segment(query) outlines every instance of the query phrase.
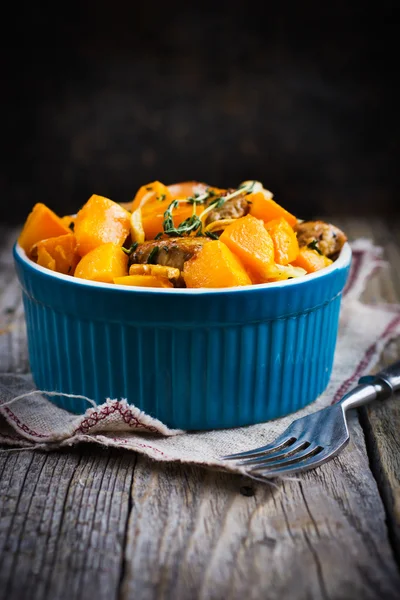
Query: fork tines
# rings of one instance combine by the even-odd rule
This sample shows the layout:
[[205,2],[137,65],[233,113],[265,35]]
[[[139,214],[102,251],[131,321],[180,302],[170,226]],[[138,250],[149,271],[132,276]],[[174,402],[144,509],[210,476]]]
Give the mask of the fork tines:
[[282,436],[270,444],[256,449],[222,457],[226,460],[232,460],[237,461],[238,466],[246,466],[251,474],[259,475],[265,477],[272,477],[293,470],[299,471],[316,466],[323,461],[321,454],[323,448],[314,443],[311,443],[306,440],[300,440],[295,437]]

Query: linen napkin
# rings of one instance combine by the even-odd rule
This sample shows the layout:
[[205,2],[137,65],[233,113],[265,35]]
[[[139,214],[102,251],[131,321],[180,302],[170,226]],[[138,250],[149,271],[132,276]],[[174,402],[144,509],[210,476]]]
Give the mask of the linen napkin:
[[199,432],[187,432],[169,429],[166,425],[139,410],[134,404],[135,399],[106,399],[101,406],[91,407],[89,400],[86,414],[77,416],[55,406],[35,389],[30,375],[0,374],[0,444],[12,446],[16,448],[52,450],[85,441],[110,447],[120,447],[140,453],[158,461],[177,461],[244,473],[243,469],[231,463],[221,461],[220,456],[264,445],[272,441],[295,419],[320,409],[339,400],[357,382],[360,377],[373,369],[385,345],[400,334],[400,305],[376,304],[367,305],[359,300],[372,274],[376,269],[385,268],[385,264],[382,260],[382,249],[373,245],[369,240],[361,239],[352,244],[353,254],[352,268],[343,296],[338,337],[333,370],[328,388],[315,402],[303,409],[286,417],[260,424],[240,428]]

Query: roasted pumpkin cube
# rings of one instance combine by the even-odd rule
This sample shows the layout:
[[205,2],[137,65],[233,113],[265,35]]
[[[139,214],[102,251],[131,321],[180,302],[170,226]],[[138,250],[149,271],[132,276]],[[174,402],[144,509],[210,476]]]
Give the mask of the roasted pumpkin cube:
[[297,258],[299,247],[296,234],[285,218],[281,218],[268,221],[265,226],[272,239],[274,246],[275,258],[275,262],[281,265],[287,265]]
[[39,265],[64,274],[69,274],[73,275],[76,267],[80,259],[77,249],[77,245],[75,237],[73,233],[69,233],[64,235],[43,240],[34,245],[31,252],[32,258]]
[[250,204],[250,214],[257,218],[262,220],[265,222],[280,218],[285,218],[288,223],[293,227],[297,223],[297,218],[272,199],[269,195],[260,191],[248,195],[247,198]]
[[241,262],[231,251],[225,244],[218,240],[205,244],[201,250],[191,259],[184,263],[183,276],[187,287],[192,288],[216,288],[240,286],[251,284],[251,280]]
[[163,184],[159,181],[154,181],[142,186],[141,187],[136,194],[131,207],[132,212],[137,209],[143,207],[148,204],[156,204],[162,202],[166,200],[168,203],[172,201],[172,197],[168,187]]
[[36,203],[26,221],[18,239],[19,245],[24,249],[29,257],[33,245],[42,240],[71,233],[69,227],[64,223],[62,219],[43,203]]
[[332,264],[332,260],[313,249],[306,247],[301,247],[299,251],[298,255],[295,260],[291,264],[294,266],[303,268],[308,273],[312,273],[324,268]]
[[220,241],[226,244],[235,255],[239,258],[246,269],[253,274],[251,276],[265,278],[271,265],[274,263],[274,245],[271,237],[264,225],[263,221],[250,215],[238,219],[226,228],[220,237]]
[[126,276],[128,271],[128,256],[119,246],[110,242],[96,247],[85,255],[78,264],[75,270],[75,277],[106,283],[113,283],[114,278]]
[[122,245],[130,232],[130,222],[131,214],[123,208],[117,203],[107,198],[96,195],[92,195],[78,213],[75,220],[74,232],[77,240],[79,254],[83,256],[95,248],[103,244],[110,243],[118,245]]

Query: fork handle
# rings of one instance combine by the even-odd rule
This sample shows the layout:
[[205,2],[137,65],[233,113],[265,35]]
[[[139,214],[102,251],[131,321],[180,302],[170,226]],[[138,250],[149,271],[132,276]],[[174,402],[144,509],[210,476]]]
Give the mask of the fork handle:
[[349,392],[341,399],[340,403],[345,411],[349,409],[364,405],[376,399],[384,400],[392,396],[394,392],[400,389],[400,360],[374,375],[370,375],[362,377],[358,380],[358,385]]
[[373,376],[376,382],[383,382],[388,385],[392,393],[400,389],[400,360],[399,362],[394,363]]

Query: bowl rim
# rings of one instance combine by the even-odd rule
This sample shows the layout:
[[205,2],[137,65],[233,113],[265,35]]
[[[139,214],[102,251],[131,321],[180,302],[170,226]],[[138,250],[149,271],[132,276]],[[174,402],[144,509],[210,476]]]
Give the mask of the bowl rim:
[[328,275],[333,272],[350,266],[352,255],[351,245],[347,242],[344,244],[338,257],[332,264],[316,272],[302,277],[279,281],[260,284],[253,284],[235,287],[217,288],[149,288],[137,286],[127,286],[116,284],[99,282],[77,278],[72,276],[59,273],[38,265],[28,258],[22,247],[16,242],[14,245],[14,251],[17,257],[29,268],[40,273],[45,276],[67,282],[72,285],[109,290],[118,290],[126,293],[157,294],[172,294],[184,296],[216,294],[238,294],[250,291],[274,289],[286,287],[303,285],[311,281]]

